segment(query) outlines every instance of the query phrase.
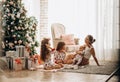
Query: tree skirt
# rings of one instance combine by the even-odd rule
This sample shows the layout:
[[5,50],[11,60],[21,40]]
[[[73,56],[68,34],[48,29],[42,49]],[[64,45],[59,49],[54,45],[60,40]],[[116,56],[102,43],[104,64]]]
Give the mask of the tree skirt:
[[67,72],[80,73],[93,74],[101,74],[108,75],[112,73],[118,66],[118,63],[114,62],[100,62],[101,64],[101,66],[94,65],[90,65],[83,67],[79,67],[79,69],[75,69],[69,68],[65,69],[65,68],[58,71],[63,72]]

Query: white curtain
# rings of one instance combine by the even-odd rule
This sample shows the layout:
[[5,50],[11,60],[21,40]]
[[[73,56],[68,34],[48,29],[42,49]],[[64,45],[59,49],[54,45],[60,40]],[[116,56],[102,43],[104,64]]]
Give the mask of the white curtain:
[[119,19],[118,21],[119,15],[119,6],[118,1],[120,0],[47,0],[49,1],[48,10],[48,20],[49,30],[50,28],[52,23],[62,23],[66,28],[66,32],[68,33],[72,33],[76,36],[80,38],[80,44],[82,44],[84,43],[84,39],[87,34],[91,34],[92,35],[96,38],[96,42],[94,44],[96,52],[96,56],[97,56],[99,60],[107,60],[114,61],[118,60],[118,53],[117,51],[119,47],[119,40],[118,42],[119,36],[119,30],[118,32],[119,26]]
[[118,5],[119,1],[118,3],[119,0],[98,0],[97,5],[98,3],[97,8],[98,8],[97,13],[97,28],[96,30],[97,34],[96,32],[97,38],[96,36],[97,41],[96,41],[97,43],[96,48],[96,52],[99,58],[99,59],[104,60],[109,60],[113,61],[118,60],[118,56],[119,42],[119,3]]

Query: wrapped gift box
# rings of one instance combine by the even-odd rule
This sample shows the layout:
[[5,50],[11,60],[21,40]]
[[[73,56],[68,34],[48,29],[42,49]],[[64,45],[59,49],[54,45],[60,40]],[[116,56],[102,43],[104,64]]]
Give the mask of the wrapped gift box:
[[28,69],[32,68],[36,68],[38,64],[38,59],[30,58],[28,60]]
[[10,57],[15,56],[15,51],[6,51],[6,57]]
[[15,61],[14,65],[14,69],[15,71],[19,71],[22,70],[22,63],[20,64],[21,63],[16,63]]
[[26,57],[21,57],[22,69],[28,69],[28,58]]
[[19,57],[24,57],[25,55],[25,46],[16,46],[16,55]]
[[8,66],[9,69],[12,70],[13,70],[13,62],[14,58],[12,57],[6,57],[7,62]]
[[[11,70],[18,70],[16,69],[20,70],[19,69],[15,67],[19,66],[20,67],[21,66],[23,70],[24,69],[28,69],[28,58],[26,57],[6,57],[8,65],[8,68]],[[21,65],[17,65],[18,64],[19,64]],[[21,68],[20,69],[21,71]]]

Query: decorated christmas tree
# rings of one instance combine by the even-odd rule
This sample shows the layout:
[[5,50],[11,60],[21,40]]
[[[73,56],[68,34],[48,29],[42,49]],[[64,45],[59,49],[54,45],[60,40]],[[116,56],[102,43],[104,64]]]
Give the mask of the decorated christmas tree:
[[22,4],[21,0],[4,0],[2,3],[2,27],[4,31],[4,39],[3,41],[4,45],[4,49],[5,51],[14,50],[16,49],[15,46],[20,45],[22,45],[28,48],[30,52],[31,55],[34,55],[36,52],[35,47],[39,46],[38,45],[37,41],[35,39],[36,35],[36,31],[37,21],[35,18],[36,17],[27,17],[26,14],[27,12],[24,7],[24,4]]

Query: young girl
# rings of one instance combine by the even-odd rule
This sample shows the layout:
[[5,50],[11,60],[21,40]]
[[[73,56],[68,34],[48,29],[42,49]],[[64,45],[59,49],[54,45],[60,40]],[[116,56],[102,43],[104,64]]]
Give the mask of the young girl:
[[91,56],[92,55],[97,65],[100,66],[96,57],[94,48],[92,44],[95,42],[95,38],[94,40],[92,35],[87,35],[85,39],[85,43],[84,47],[85,45],[84,55],[80,64],[79,65],[79,66],[88,65],[89,64],[89,60]]
[[66,56],[65,49],[65,43],[64,42],[60,42],[57,44],[57,48],[55,53],[54,54],[55,63],[59,64],[63,64]]
[[56,65],[52,63],[51,57],[51,53],[53,53],[54,49],[53,50],[50,46],[49,40],[51,39],[43,39],[41,43],[41,58],[44,62],[44,69],[49,70],[51,70],[57,68],[61,68],[61,66],[60,65]]

